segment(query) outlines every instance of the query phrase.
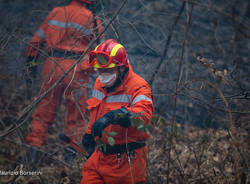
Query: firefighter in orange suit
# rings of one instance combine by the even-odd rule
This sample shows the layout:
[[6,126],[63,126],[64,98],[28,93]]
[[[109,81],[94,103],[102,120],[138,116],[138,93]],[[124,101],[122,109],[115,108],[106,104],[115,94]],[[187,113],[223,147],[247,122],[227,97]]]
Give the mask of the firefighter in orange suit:
[[[87,102],[90,113],[90,121],[83,137],[82,143],[85,148],[91,155],[88,160],[84,164],[82,168],[82,175],[81,184],[115,184],[146,183],[146,162],[147,148],[145,142],[148,137],[148,133],[138,130],[138,125],[132,122],[132,118],[139,118],[137,122],[142,122],[144,126],[151,122],[153,111],[153,102],[151,88],[144,79],[133,72],[128,60],[126,52],[123,46],[112,39],[109,39],[97,46],[94,50],[90,52],[89,62],[98,72],[99,76],[95,83],[92,96]],[[114,140],[114,146],[108,140],[111,136]]]
[[[92,3],[88,0],[72,0],[69,5],[62,7],[56,7],[50,12],[38,31],[34,34],[26,51],[26,55],[28,56],[28,64],[30,64],[33,59],[40,54],[40,49],[45,43],[48,56],[43,66],[42,75],[41,94],[47,91],[77,60],[84,51],[92,39],[94,39],[96,30],[95,27],[96,23],[99,34],[102,29],[99,19],[95,24],[93,14],[87,7]],[[84,125],[86,125],[86,109],[85,105],[87,96],[87,85],[89,80],[88,76],[91,69],[88,64],[88,57],[85,57],[64,79],[60,84],[56,87],[44,98],[39,102],[35,111],[32,116],[32,124],[31,133],[26,137],[27,142],[31,147],[31,160],[37,160],[37,148],[46,143],[46,132],[48,128],[53,122],[63,98],[65,100],[66,110],[65,116],[66,122],[62,126],[66,134],[67,135],[76,142],[80,141],[76,139],[82,136]]]

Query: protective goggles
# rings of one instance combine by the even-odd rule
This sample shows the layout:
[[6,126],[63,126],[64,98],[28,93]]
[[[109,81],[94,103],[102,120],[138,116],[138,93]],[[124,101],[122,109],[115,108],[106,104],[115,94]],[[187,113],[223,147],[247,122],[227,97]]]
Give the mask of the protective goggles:
[[106,52],[100,51],[91,51],[89,54],[89,65],[94,67],[95,68],[112,68],[116,66],[115,61],[111,58],[113,57],[109,56]]

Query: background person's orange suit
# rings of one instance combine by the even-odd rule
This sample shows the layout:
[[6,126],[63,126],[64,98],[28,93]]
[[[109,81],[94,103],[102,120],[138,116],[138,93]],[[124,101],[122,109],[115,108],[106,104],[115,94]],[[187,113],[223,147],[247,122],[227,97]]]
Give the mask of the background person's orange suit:
[[[54,8],[49,14],[39,29],[32,38],[26,52],[26,56],[36,56],[40,54],[37,48],[41,48],[43,44],[46,44],[46,49],[47,53],[50,57],[47,58],[43,66],[42,72],[41,95],[45,92],[76,62],[79,57],[85,50],[87,46],[94,37],[94,22],[92,12],[82,5],[81,2],[75,1],[71,1],[68,6]],[[32,116],[33,120],[31,133],[27,137],[28,144],[32,146],[39,147],[47,141],[46,132],[48,126],[52,124],[62,100],[65,99],[66,121],[64,127],[65,133],[76,141],[79,141],[75,138],[81,138],[82,133],[86,118],[85,106],[87,93],[88,73],[90,70],[87,63],[87,57],[85,57],[64,79],[59,85],[44,98],[41,100]],[[101,31],[100,21],[97,21],[99,32]]]
[[[133,72],[131,67],[129,64],[129,70],[119,87],[114,91],[107,93],[99,79],[96,80],[92,96],[87,102],[90,113],[90,122],[86,131],[86,134],[91,134],[91,128],[94,122],[108,112],[121,108],[123,106],[127,108],[131,114],[136,113],[142,118],[144,124],[150,123],[153,113],[153,101],[150,87],[145,80]],[[126,153],[122,153],[119,161],[116,154],[105,154],[97,148],[91,156],[83,166],[82,169],[82,177],[81,184],[126,184],[142,182],[146,183],[146,163],[147,147],[145,146],[134,150],[135,155],[130,155],[130,164]],[[118,125],[111,124],[105,128],[102,134],[101,141],[106,144],[108,144],[107,135],[111,132],[116,132],[116,135],[113,137],[115,141],[115,145],[127,144],[133,142],[140,143],[144,142],[148,138],[148,134],[143,132],[135,127],[130,126],[128,129]]]

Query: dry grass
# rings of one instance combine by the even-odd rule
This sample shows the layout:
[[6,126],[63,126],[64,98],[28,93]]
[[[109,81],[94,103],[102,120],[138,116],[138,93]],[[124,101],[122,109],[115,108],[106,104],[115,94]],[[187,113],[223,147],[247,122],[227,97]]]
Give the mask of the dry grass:
[[[149,141],[149,161],[148,172],[151,183],[167,183],[167,180],[171,183],[247,183],[247,177],[249,183],[249,172],[247,171],[247,167],[249,159],[250,146],[249,141],[249,135],[246,129],[248,127],[241,127],[237,128],[236,141],[232,141],[228,135],[227,131],[223,129],[202,129],[191,125],[179,126],[177,131],[174,136],[172,132],[165,127],[169,126],[163,122],[156,124],[155,128]],[[239,150],[244,155],[245,161],[239,153]],[[169,171],[169,178],[167,179],[167,174]],[[169,170],[166,168],[169,163]]]

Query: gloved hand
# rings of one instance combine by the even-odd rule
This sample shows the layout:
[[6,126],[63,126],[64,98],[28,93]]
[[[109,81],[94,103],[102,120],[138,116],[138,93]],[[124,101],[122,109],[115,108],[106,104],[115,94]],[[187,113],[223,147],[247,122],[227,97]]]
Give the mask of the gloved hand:
[[26,84],[28,88],[29,88],[34,81],[33,81],[36,77],[37,69],[37,65],[36,63],[37,57],[33,56],[35,57],[30,56],[28,58],[27,56],[26,62],[27,72],[25,77],[26,79]]
[[120,125],[121,126],[125,128],[128,128],[131,124],[130,117],[131,115],[127,108],[123,107],[120,107],[122,108],[112,111],[114,115],[114,118],[111,123],[114,124]]
[[111,124],[116,124],[124,127],[127,128],[129,127],[131,123],[130,120],[130,113],[127,108],[123,107],[121,107],[121,108],[107,113],[92,124],[91,131],[93,136],[97,136],[101,137],[102,136],[102,132],[104,128]]
[[96,143],[92,134],[84,134],[82,140],[82,144],[86,151],[88,152],[89,156],[90,157],[94,151],[96,146]]
[[30,161],[35,164],[39,163],[38,162],[39,153],[39,149],[36,147],[32,147],[29,149],[28,158],[30,158]]
[[70,147],[66,147],[64,150],[64,158],[65,162],[69,163],[73,161],[76,156],[76,150],[74,148]]

